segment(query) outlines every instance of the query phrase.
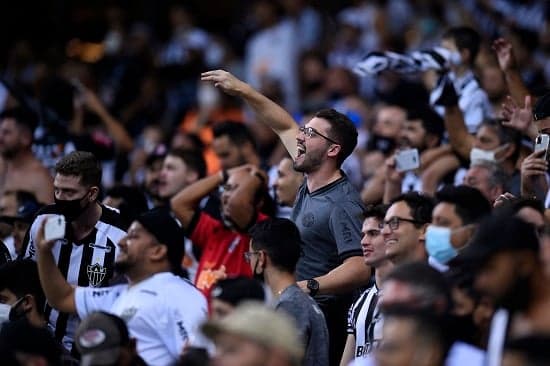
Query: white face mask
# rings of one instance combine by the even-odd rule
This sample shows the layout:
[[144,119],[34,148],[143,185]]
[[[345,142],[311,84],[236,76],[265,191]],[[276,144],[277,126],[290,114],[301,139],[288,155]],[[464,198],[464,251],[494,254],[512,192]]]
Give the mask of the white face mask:
[[0,328],[1,328],[3,324],[9,321],[9,315],[11,310],[11,306],[6,304],[0,304]]
[[461,64],[462,62],[461,54],[457,51],[452,51],[449,56],[448,62],[452,65],[457,66]]
[[495,163],[499,163],[504,159],[497,159],[496,155],[500,152],[507,148],[508,144],[505,144],[501,146],[494,150],[485,150],[474,147],[470,153],[470,162],[472,163],[480,161],[487,161]]

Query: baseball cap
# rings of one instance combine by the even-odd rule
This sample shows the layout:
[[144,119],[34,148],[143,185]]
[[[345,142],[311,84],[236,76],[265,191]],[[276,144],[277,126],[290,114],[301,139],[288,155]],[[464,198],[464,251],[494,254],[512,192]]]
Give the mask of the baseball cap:
[[0,222],[5,222],[12,225],[15,221],[22,221],[28,223],[32,223],[33,220],[37,212],[41,209],[42,205],[35,200],[29,199],[21,202],[18,208],[15,216],[0,216]]
[[535,104],[533,108],[533,117],[535,121],[537,121],[550,117],[550,92],[548,92],[538,99]]
[[167,246],[168,250],[168,258],[174,270],[181,269],[181,264],[184,253],[184,231],[179,222],[171,213],[168,208],[159,207],[145,212],[138,216],[136,219],[144,228],[156,238],[158,242]]
[[495,254],[505,251],[510,251],[531,250],[538,253],[539,247],[539,243],[534,226],[514,216],[495,215],[482,220],[477,231],[468,246],[461,252],[457,258],[457,263],[464,265],[473,265],[482,263],[486,261]]
[[11,359],[15,357],[15,352],[21,352],[33,355],[38,355],[42,356],[52,365],[56,365],[61,364],[62,349],[60,344],[56,342],[52,335],[46,328],[40,327],[36,327],[30,324],[26,318],[5,323],[1,326],[0,337],[0,355],[2,355],[2,364],[15,364],[14,360]]
[[277,348],[284,351],[294,360],[301,360],[304,354],[303,344],[298,335],[298,332],[292,319],[287,315],[270,308],[258,302],[248,301],[238,306],[235,311],[223,318],[218,320],[210,320],[203,324],[201,328],[202,332],[209,338],[214,339],[220,334],[227,334],[239,336],[260,344],[269,348]]
[[237,277],[219,280],[213,288],[211,292],[211,298],[223,301],[235,306],[245,300],[250,300],[265,301],[265,292],[260,282],[254,279],[241,276]]
[[75,344],[81,355],[81,366],[102,365],[108,365],[115,364],[119,357],[121,348],[129,343],[130,339],[127,327],[122,319],[114,315],[103,312],[93,312],[81,322],[75,334]]

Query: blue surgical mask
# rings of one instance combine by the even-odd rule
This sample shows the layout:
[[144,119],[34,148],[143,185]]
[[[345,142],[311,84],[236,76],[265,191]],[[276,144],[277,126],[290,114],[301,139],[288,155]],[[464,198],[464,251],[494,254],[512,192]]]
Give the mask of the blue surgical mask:
[[459,253],[457,251],[451,244],[451,229],[432,225],[428,225],[426,232],[426,249],[429,255],[437,260],[440,264],[446,264]]

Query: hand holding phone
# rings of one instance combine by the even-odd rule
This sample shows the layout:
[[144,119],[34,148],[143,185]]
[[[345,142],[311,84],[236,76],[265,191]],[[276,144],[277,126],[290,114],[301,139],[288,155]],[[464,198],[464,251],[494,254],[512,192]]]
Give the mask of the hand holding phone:
[[548,161],[550,156],[548,150],[550,142],[550,135],[546,134],[540,134],[536,137],[535,141],[534,152],[536,152],[544,150],[546,152],[540,157]]
[[395,167],[397,172],[401,172],[408,171],[416,169],[420,167],[420,159],[418,149],[415,148],[411,149],[406,149],[398,151],[395,156]]
[[46,218],[46,222],[44,228],[44,239],[47,241],[62,239],[65,237],[66,229],[66,221],[64,215],[54,215]]

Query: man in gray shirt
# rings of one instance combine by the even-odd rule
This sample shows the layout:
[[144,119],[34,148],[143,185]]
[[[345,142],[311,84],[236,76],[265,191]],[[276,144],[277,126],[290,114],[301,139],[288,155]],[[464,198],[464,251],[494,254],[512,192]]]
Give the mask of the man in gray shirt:
[[352,300],[350,292],[368,283],[371,271],[363,262],[360,244],[363,205],[358,194],[340,168],[343,162],[353,151],[357,143],[357,132],[352,122],[346,116],[331,109],[318,112],[301,128],[285,110],[247,84],[222,69],[203,73],[200,79],[211,82],[226,93],[243,98],[256,114],[257,120],[266,124],[277,134],[294,161],[294,169],[305,174],[306,178],[299,191],[291,218],[299,228],[302,239],[302,253],[297,266],[297,285],[305,292],[315,297],[325,315],[331,337],[330,350],[330,364],[336,364],[340,361],[346,338],[345,325],[347,312]]
[[250,251],[245,254],[251,266],[254,275],[262,275],[267,285],[272,292],[276,302],[275,308],[288,314],[294,319],[305,347],[305,356],[302,365],[315,366],[328,366],[329,335],[324,316],[317,303],[297,286],[294,274],[300,254],[300,234],[295,224],[291,220],[280,218],[273,218],[256,223],[250,230],[251,238]]

